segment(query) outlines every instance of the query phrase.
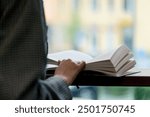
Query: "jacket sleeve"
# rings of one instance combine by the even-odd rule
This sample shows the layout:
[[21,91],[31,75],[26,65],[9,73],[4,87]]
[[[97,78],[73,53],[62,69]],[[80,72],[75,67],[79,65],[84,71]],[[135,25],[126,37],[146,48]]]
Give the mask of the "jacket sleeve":
[[72,99],[72,96],[69,88],[67,83],[62,79],[58,77],[51,77],[45,80],[39,80],[38,83],[38,94],[39,94],[38,98],[41,99],[56,99],[65,100],[63,99],[67,100]]
[[56,77],[52,76],[54,77],[49,77],[49,78],[45,80],[41,80],[41,79],[33,83],[32,86],[31,86],[17,98],[20,100],[20,99],[23,100],[32,100],[30,99],[35,100],[70,100],[72,99],[72,95],[68,85],[64,80],[59,77]]

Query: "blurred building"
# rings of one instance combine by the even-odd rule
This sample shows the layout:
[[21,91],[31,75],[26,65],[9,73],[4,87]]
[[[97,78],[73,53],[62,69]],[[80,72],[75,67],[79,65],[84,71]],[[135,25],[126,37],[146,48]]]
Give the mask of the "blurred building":
[[150,52],[150,44],[149,46],[150,40],[150,17],[149,13],[150,9],[150,1],[148,0],[136,0],[136,11],[135,15],[136,19],[135,22],[136,26],[135,24],[136,31],[135,29],[135,41],[134,41],[136,48],[141,49],[148,52],[149,54]]
[[50,46],[51,51],[57,51],[67,49],[76,49],[87,52],[91,53],[92,52],[96,52],[92,54],[95,54],[101,52],[106,51],[117,46],[122,43],[126,43],[131,49],[133,45],[132,41],[134,28],[133,26],[133,20],[134,22],[133,14],[134,8],[129,8],[131,7],[135,7],[130,5],[134,5],[133,0],[44,0],[46,16],[47,23],[50,28]]
[[149,8],[150,1],[146,0],[44,0],[45,9],[46,15],[46,19],[49,27],[49,31],[48,35],[49,39],[49,50],[50,52],[54,51],[58,51],[66,49],[75,49],[96,55],[98,53],[104,52],[117,46],[120,44],[125,43],[128,47],[134,51],[134,53],[139,61],[143,60],[147,63],[140,64],[139,66],[146,67],[150,65],[147,59],[149,59],[150,48],[149,44],[150,32],[150,15],[149,17],[150,6]]

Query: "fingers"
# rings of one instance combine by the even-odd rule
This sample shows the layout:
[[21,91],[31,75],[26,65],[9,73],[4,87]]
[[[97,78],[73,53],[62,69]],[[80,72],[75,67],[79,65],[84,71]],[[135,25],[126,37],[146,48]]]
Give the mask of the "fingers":
[[68,85],[72,84],[72,83],[80,71],[84,69],[85,65],[85,62],[81,61],[79,61],[75,62],[70,59],[66,59],[68,60],[63,60],[58,62],[59,64],[58,68],[56,68],[54,75],[61,76],[63,80],[64,79],[67,83],[68,84],[70,84]]
[[60,60],[58,61],[58,65],[62,64],[60,63],[69,62],[75,64],[81,68],[82,69],[86,68],[85,67],[85,64],[87,64],[83,61],[72,61],[71,59],[67,59],[67,61],[65,58],[64,60]]
[[58,59],[58,66],[61,62],[60,59],[59,61]]
[[76,64],[80,67],[80,71],[81,70],[85,68],[85,62],[83,61],[79,62]]

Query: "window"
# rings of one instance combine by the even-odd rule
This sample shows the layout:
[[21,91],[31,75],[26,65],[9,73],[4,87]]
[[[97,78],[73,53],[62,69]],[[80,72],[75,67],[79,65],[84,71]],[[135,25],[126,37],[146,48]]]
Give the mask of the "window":
[[81,0],[72,0],[73,11],[74,9],[75,11],[78,10],[79,6],[79,1]]
[[114,9],[114,0],[108,0],[108,7],[109,11],[113,11]]
[[129,28],[125,28],[123,31],[123,36],[124,34],[123,38],[125,39],[123,39],[125,44],[132,50],[133,50],[133,28],[131,27],[127,27]]
[[124,0],[124,10],[128,12],[133,13],[135,10],[135,0]]
[[98,7],[98,0],[91,0],[91,7],[93,11],[96,11]]

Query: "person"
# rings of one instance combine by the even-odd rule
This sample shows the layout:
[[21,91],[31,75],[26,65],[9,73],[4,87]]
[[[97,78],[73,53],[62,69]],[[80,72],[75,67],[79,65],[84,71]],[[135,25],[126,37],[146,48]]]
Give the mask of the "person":
[[45,22],[43,6],[43,0],[0,0],[0,99],[12,99],[10,100],[19,99],[24,99],[28,100],[35,99],[63,99],[61,100],[68,99],[72,99],[71,93],[68,87],[74,80],[79,72],[84,68],[85,64],[84,62],[80,61],[76,63],[70,60],[64,60],[59,63],[59,67],[55,71],[54,76],[46,79],[46,72],[47,52],[48,48],[47,43],[47,27]]

